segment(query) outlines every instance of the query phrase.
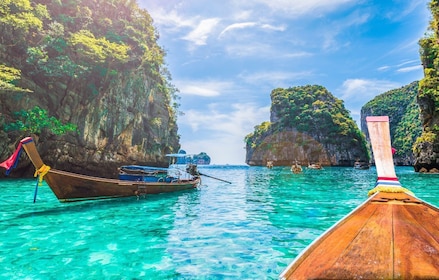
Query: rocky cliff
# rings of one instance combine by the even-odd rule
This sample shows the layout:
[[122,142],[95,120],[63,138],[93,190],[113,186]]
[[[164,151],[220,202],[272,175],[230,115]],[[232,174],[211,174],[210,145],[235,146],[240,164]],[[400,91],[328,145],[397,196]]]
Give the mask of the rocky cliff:
[[[101,92],[92,99],[87,100],[81,99],[80,88],[66,88],[66,95],[53,94],[58,88],[52,87],[50,98],[46,93],[48,88],[38,87],[30,87],[34,92],[30,94],[5,95],[0,105],[2,115],[6,120],[12,118],[7,112],[11,113],[23,108],[27,109],[36,106],[47,109],[50,114],[78,126],[78,133],[72,133],[62,136],[56,136],[45,131],[38,135],[33,135],[36,139],[42,158],[53,167],[74,172],[114,177],[117,171],[117,167],[123,164],[147,164],[162,165],[166,164],[165,154],[179,151],[179,142],[176,123],[164,94],[159,92],[156,85],[145,76],[134,73],[128,73],[117,78],[105,92]],[[14,131],[0,134],[2,158],[6,158],[11,153],[18,140],[29,134]],[[13,174],[21,175],[19,170]]]
[[[156,44],[157,36],[148,13],[138,8],[134,1],[122,3],[99,2],[76,0],[64,5],[61,1],[33,1],[32,5],[19,6],[1,11],[9,13],[9,18],[24,13],[35,16],[30,27],[14,26],[14,20],[0,25],[0,63],[21,71],[21,79],[13,81],[18,87],[32,91],[9,91],[0,86],[0,127],[0,160],[6,159],[13,151],[21,138],[32,134],[43,159],[53,167],[80,173],[110,177],[116,177],[117,167],[123,164],[143,164],[166,165],[165,153],[176,153],[180,148],[176,122],[176,109],[173,105],[175,91],[171,84],[163,62],[164,51]],[[62,122],[77,125],[77,131],[60,135],[54,134],[48,126],[40,130],[33,130],[27,126],[21,130],[8,129],[11,123],[30,121],[31,115],[20,116],[25,118],[20,120],[18,112],[28,112],[37,106]],[[33,169],[23,154],[18,170],[11,175],[33,174]]]
[[356,160],[369,161],[369,156],[365,139],[345,108],[342,101],[336,98],[323,87],[315,85],[311,85],[283,89],[274,89],[271,94],[271,111],[270,122],[265,122],[255,127],[255,131],[246,136],[246,163],[250,165],[266,165],[266,161],[273,161],[274,165],[288,166],[295,162],[305,165],[312,163],[319,163],[323,165],[344,166],[352,166]]
[[422,135],[416,140],[414,148],[414,154],[415,160],[414,165],[415,171],[438,173],[439,171],[439,89],[439,57],[438,53],[439,43],[439,1],[430,1],[429,6],[432,16],[432,20],[430,21],[429,32],[419,41],[421,62],[424,70],[424,77],[419,83],[419,89],[417,98],[420,110],[422,125]]
[[366,116],[377,116],[384,115],[389,116],[390,124],[390,130],[392,145],[396,150],[394,157],[395,164],[400,165],[413,165],[414,161],[413,146],[417,138],[421,135],[422,127],[420,116],[419,107],[417,101],[418,88],[419,82],[415,81],[409,85],[380,94],[363,106],[361,110],[361,128],[368,140],[368,132],[366,122]]

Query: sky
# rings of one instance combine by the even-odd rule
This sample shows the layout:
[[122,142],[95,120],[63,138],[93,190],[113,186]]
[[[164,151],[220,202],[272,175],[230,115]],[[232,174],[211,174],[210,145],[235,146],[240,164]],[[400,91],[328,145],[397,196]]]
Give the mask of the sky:
[[423,71],[420,62],[418,41],[426,34],[431,15],[427,0],[215,0],[137,0],[140,6],[149,12],[160,37],[158,43],[166,52],[165,62],[172,78],[172,83],[178,90],[181,115],[177,116],[181,148],[190,154],[207,153],[211,158],[211,164],[245,164],[245,136],[253,132],[255,126],[270,120],[270,94],[273,89],[310,85],[322,85],[336,97],[343,100],[353,119],[359,123],[361,107],[376,96],[389,90],[396,89],[423,78]]

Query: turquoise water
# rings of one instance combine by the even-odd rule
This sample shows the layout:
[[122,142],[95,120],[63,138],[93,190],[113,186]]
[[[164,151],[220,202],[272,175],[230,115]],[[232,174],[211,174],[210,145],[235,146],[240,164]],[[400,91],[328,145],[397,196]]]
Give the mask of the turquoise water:
[[[330,226],[367,199],[367,191],[374,187],[376,176],[375,169],[365,170],[355,170],[351,168],[326,168],[322,170],[310,170],[305,168],[303,174],[292,174],[288,168],[276,167],[270,170],[262,167],[232,166],[211,166],[199,168],[202,173],[230,181],[231,185],[205,176],[200,189],[176,193],[146,196],[139,199],[131,198],[73,203],[60,203],[45,183],[38,190],[37,203],[33,203],[35,179],[0,179],[0,279],[276,279],[298,253]],[[411,190],[419,197],[435,205],[439,205],[439,175],[416,174],[411,167],[397,167],[397,174],[403,186]]]

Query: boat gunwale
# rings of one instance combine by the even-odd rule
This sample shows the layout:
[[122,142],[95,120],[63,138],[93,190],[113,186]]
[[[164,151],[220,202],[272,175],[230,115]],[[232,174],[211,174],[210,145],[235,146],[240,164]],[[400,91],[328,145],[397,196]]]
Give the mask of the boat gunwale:
[[[288,279],[305,260],[309,256],[313,253],[315,248],[316,248],[321,244],[335,231],[344,224],[350,221],[350,219],[355,218],[355,213],[359,212],[366,207],[375,202],[377,203],[388,204],[393,202],[387,201],[388,202],[380,201],[374,201],[377,197],[383,195],[388,196],[392,195],[388,193],[378,192],[371,196],[366,200],[339,220],[329,228],[322,233],[300,252],[281,273],[278,278],[283,280]],[[405,194],[417,200],[416,203],[426,207],[430,208],[435,211],[439,211],[439,207],[437,207],[419,198],[412,194],[405,192]]]
[[49,172],[50,173],[61,175],[68,176],[80,179],[92,181],[99,182],[111,183],[121,185],[155,185],[157,186],[164,185],[168,186],[186,184],[184,183],[191,184],[201,181],[199,177],[194,178],[194,180],[180,180],[173,182],[151,182],[133,181],[108,178],[99,177],[70,172],[56,169],[50,169]]
[[289,275],[293,273],[295,270],[304,260],[300,261],[301,259],[306,257],[314,251],[312,249],[324,241],[328,237],[329,233],[348,221],[349,219],[353,217],[353,214],[357,212],[366,207],[368,203],[376,197],[380,193],[376,193],[370,197],[351,211],[340,219],[330,227],[322,233],[300,252],[282,272],[279,277],[281,279],[287,279]]

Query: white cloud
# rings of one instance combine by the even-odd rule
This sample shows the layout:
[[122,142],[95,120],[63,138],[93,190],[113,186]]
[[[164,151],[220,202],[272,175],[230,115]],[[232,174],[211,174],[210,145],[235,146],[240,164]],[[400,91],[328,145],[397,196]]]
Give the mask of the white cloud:
[[250,57],[257,58],[259,57],[264,58],[268,57],[272,59],[287,58],[293,58],[308,57],[313,55],[312,53],[305,51],[296,51],[290,50],[280,51],[275,47],[267,43],[257,42],[253,42],[252,44],[244,43],[229,44],[225,46],[225,50],[228,55],[232,57]]
[[305,71],[301,72],[292,72],[272,71],[263,72],[245,73],[238,76],[249,84],[268,84],[275,88],[280,87],[287,87],[291,85],[293,81],[307,77],[311,76],[313,73]]
[[379,71],[386,71],[390,69],[391,67],[387,65],[383,66],[382,66],[377,69]]
[[219,37],[223,36],[226,33],[232,31],[236,29],[242,29],[255,26],[258,23],[254,22],[243,22],[241,23],[235,23],[228,26],[220,33]]
[[202,45],[206,45],[206,42],[208,38],[211,34],[213,29],[216,27],[220,20],[219,18],[212,18],[208,19],[205,19],[200,21],[199,23],[190,33],[183,37],[183,39],[191,42],[198,46]]
[[401,67],[408,64],[420,64],[420,62],[417,58],[417,60],[412,60],[404,61],[398,64],[398,65],[396,66]]
[[[379,67],[377,70],[380,71],[387,71],[392,69],[396,69],[396,72],[401,73],[413,72],[414,71],[422,70],[422,66],[419,61],[420,60],[408,60],[410,61],[405,61],[395,66],[391,66],[387,65]],[[411,65],[411,64],[415,64],[416,65]]]
[[396,71],[400,73],[404,73],[421,70],[423,69],[421,63],[419,59],[415,59],[417,60],[411,60],[405,61],[397,65],[397,69],[398,68]]
[[223,92],[228,90],[234,86],[231,82],[219,81],[208,81],[186,80],[178,80],[180,81],[175,81],[175,83],[180,92],[181,95],[194,95],[206,97],[212,97],[220,95],[222,91]]
[[190,27],[194,27],[196,24],[196,19],[192,18],[187,18],[182,16],[174,9],[167,10],[163,7],[149,7],[148,10],[152,17],[155,25],[159,25],[164,28],[165,28],[170,32],[177,32],[183,28]]
[[245,57],[260,56],[264,56],[271,51],[273,51],[271,46],[269,44],[265,44],[260,42],[252,42],[252,44],[245,43],[241,44],[229,44],[225,46],[225,50],[228,55],[232,56]]
[[251,17],[252,13],[250,10],[238,10],[233,12],[235,13],[233,15],[232,13],[232,18],[237,21],[240,21],[247,20]]
[[403,73],[415,71],[422,69],[422,65],[414,65],[416,66],[403,67],[398,69],[397,72],[401,72]]
[[340,91],[342,94],[340,98],[346,102],[352,102],[352,100],[359,101],[368,101],[377,95],[385,92],[389,90],[397,88],[401,86],[401,84],[390,81],[372,79],[374,80],[362,79],[349,79],[344,81],[342,87]]
[[361,109],[361,107],[371,100],[377,95],[381,94],[393,89],[401,87],[400,83],[385,80],[369,79],[349,79],[344,81],[342,87],[337,91],[341,94],[336,94],[339,98],[343,100],[346,108],[350,111],[353,118],[359,124]]
[[[273,31],[285,31],[286,29],[286,25],[282,24],[277,26],[269,24],[254,22],[243,22],[239,23],[234,23],[229,25],[220,33],[218,37],[221,38],[227,33],[231,33],[238,30],[252,28],[252,27],[264,30]],[[247,31],[245,36],[249,36],[249,32]]]
[[278,26],[273,25],[269,24],[263,24],[262,23],[261,28],[269,30],[278,31],[285,31],[286,29],[286,25],[283,24]]

